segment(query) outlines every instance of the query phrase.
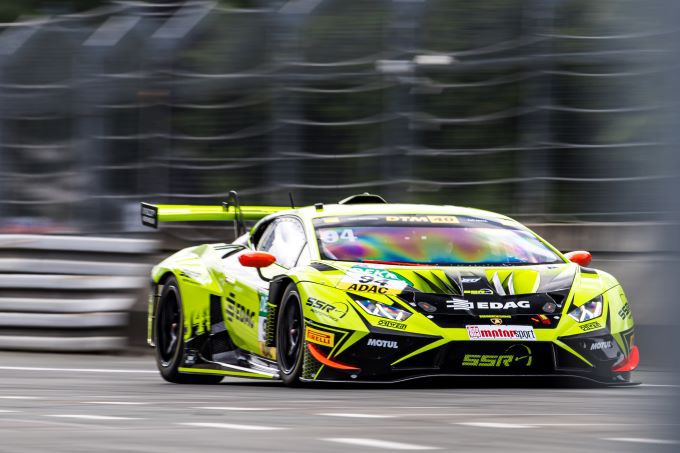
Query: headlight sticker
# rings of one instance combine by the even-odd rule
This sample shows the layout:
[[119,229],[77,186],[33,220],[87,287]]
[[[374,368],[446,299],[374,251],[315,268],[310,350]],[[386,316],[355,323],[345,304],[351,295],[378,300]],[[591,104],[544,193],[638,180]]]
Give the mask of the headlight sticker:
[[400,294],[409,284],[391,271],[363,265],[357,265],[350,268],[342,279],[338,283],[337,288],[349,291],[373,293],[378,294]]
[[597,318],[603,314],[603,299],[602,295],[600,295],[579,306],[574,308],[569,312],[569,316],[578,322],[581,323]]

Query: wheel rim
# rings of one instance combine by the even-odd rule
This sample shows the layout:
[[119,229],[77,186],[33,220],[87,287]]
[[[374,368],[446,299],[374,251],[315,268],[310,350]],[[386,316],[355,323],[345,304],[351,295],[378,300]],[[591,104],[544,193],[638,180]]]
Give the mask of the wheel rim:
[[288,375],[296,366],[300,349],[302,344],[303,327],[298,298],[292,294],[285,305],[284,311],[281,315],[281,329],[279,333],[278,343],[279,356],[281,360],[282,371]]
[[158,341],[157,348],[164,365],[170,362],[174,356],[179,339],[180,327],[180,318],[179,307],[175,294],[169,293],[161,306],[161,312],[159,313],[158,332]]

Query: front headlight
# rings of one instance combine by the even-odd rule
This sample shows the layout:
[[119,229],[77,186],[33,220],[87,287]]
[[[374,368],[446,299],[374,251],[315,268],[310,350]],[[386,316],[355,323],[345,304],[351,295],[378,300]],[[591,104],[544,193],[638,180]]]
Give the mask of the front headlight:
[[362,307],[362,309],[369,314],[380,317],[399,321],[403,321],[410,317],[412,313],[392,306],[366,299],[359,299],[355,301]]
[[580,306],[575,308],[568,313],[573,319],[580,323],[599,317],[602,313],[603,309],[603,300],[602,295],[600,295]]

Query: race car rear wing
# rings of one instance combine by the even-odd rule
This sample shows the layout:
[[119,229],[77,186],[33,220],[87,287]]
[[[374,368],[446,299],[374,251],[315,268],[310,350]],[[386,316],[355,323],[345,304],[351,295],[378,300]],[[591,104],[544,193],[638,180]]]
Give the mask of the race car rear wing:
[[159,223],[172,222],[201,221],[235,221],[258,220],[268,215],[290,208],[286,207],[270,206],[250,206],[230,207],[226,205],[219,206],[193,205],[157,205],[145,203],[141,203],[141,220],[143,225],[157,229]]

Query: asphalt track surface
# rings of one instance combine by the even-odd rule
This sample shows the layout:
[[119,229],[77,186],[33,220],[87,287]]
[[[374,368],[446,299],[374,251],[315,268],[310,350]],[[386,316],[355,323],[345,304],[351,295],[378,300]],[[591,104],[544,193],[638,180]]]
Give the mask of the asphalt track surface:
[[227,379],[217,386],[194,386],[165,384],[155,370],[152,356],[124,356],[0,353],[0,452],[16,453],[31,452],[165,452],[287,452],[494,451],[544,452],[549,451],[680,451],[680,429],[669,415],[671,398],[678,389],[667,372],[641,371],[634,376],[644,384],[635,387],[597,388],[558,383],[512,382],[501,380],[446,383],[429,382],[396,387],[374,386],[287,388],[273,382]]

